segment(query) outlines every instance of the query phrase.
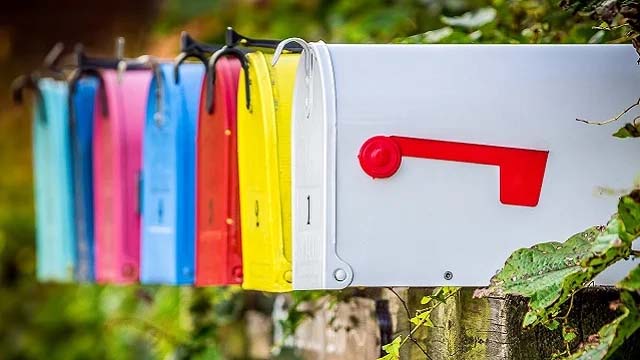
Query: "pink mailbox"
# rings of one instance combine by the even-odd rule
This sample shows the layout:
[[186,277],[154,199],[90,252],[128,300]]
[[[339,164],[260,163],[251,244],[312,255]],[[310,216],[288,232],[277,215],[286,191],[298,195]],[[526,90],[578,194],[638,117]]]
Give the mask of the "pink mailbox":
[[142,131],[145,115],[148,89],[151,77],[150,70],[139,70],[119,73],[115,70],[101,70],[102,84],[98,92],[94,128],[94,181],[95,227],[95,269],[97,282],[130,283],[138,281],[139,272],[140,215],[139,208],[139,182],[141,167],[141,149]]

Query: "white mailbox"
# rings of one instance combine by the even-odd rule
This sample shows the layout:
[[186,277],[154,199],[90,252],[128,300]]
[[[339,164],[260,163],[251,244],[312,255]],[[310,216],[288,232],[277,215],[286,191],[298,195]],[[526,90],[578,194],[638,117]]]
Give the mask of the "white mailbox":
[[[616,209],[619,195],[629,191],[640,171],[640,141],[616,139],[610,135],[623,123],[597,127],[579,122],[575,118],[607,119],[635,102],[640,94],[640,68],[636,65],[637,55],[632,46],[570,45],[335,45],[294,40],[306,46],[297,72],[292,119],[293,225],[293,289],[331,289],[349,286],[485,286],[514,250],[547,241],[561,241],[590,226],[605,223]],[[601,275],[598,282],[615,283],[630,269],[630,260]]]

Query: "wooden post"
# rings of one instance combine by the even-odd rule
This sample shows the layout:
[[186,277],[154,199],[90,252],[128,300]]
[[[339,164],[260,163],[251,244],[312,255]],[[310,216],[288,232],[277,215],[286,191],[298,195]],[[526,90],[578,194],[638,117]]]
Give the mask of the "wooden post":
[[[434,327],[416,330],[414,337],[427,352],[430,360],[502,359],[535,360],[550,359],[553,353],[565,350],[560,330],[551,331],[541,326],[526,330],[521,327],[523,317],[527,310],[527,303],[524,298],[511,296],[473,299],[473,288],[463,288],[454,296],[434,310],[431,317]],[[347,302],[331,307],[326,299],[320,300],[325,302],[313,318],[304,322],[298,329],[295,336],[295,346],[304,359],[377,359],[380,350],[378,326],[375,315],[375,301],[368,298],[353,298]],[[609,303],[618,298],[617,290],[607,287],[588,287],[575,294],[572,310],[568,318],[568,324],[577,330],[578,336],[570,345],[575,348],[581,341],[586,341],[589,335],[596,333],[601,326],[616,317],[615,312],[609,309]],[[376,299],[387,298],[393,322],[394,337],[398,335],[407,336],[410,323],[401,301],[387,289],[367,290],[367,296]],[[424,306],[419,304],[422,297],[431,293],[433,289],[417,288],[400,288],[395,290],[408,306],[411,314]],[[640,333],[636,333],[618,352],[618,359],[640,359]],[[425,359],[426,357],[418,347],[409,342],[402,347],[401,359]]]

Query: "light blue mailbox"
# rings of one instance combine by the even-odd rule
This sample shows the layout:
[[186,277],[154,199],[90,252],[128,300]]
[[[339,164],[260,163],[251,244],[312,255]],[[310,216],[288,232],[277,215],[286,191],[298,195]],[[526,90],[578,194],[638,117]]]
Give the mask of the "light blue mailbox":
[[179,82],[175,82],[173,64],[157,64],[155,69],[149,92],[143,144],[142,208],[141,279],[142,283],[192,284],[194,280],[195,240],[195,152],[196,128],[201,86],[204,74],[204,67],[200,64],[185,64],[179,67]]
[[40,94],[36,99],[33,123],[33,154],[35,195],[37,276],[39,280],[52,281],[69,281],[73,280],[77,255],[74,229],[73,188],[71,164],[71,149],[69,131],[69,110],[68,87],[66,82],[43,77],[37,81],[36,92]]
[[93,200],[93,150],[92,143],[95,99],[100,80],[92,76],[83,76],[70,84],[71,106],[70,110],[71,152],[73,171],[75,223],[77,262],[75,270],[76,279],[80,281],[93,281],[95,277],[94,270],[94,223]]

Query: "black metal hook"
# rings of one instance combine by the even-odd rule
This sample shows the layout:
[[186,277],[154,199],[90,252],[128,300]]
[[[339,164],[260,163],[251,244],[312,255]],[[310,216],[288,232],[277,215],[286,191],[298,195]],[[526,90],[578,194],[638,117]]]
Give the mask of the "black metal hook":
[[[206,53],[215,51],[209,60],[208,67],[206,73],[207,78],[206,85],[206,102],[207,110],[210,115],[214,110],[214,97],[216,77],[215,70],[215,66],[220,57],[227,55],[236,58],[240,61],[242,67],[245,74],[245,88],[246,108],[251,109],[250,83],[248,70],[249,66],[246,54],[251,50],[238,50],[236,46],[276,49],[281,40],[258,39],[250,38],[240,34],[231,27],[227,27],[225,35],[225,46],[221,47],[214,45],[209,45],[197,42],[184,31],[181,36],[181,44],[183,48],[182,52],[176,59],[176,65],[174,68],[174,77],[178,82],[178,65],[188,57],[195,57],[204,62],[206,58]],[[294,43],[290,43],[285,45],[284,49],[290,52],[298,53],[302,52],[303,48],[300,44]]]
[[92,68],[83,69],[77,68],[72,73],[68,80],[69,94],[69,110],[71,123],[74,124],[76,119],[75,109],[73,105],[73,100],[79,81],[84,77],[92,77],[98,79],[99,92],[100,94],[99,99],[103,117],[108,117],[108,100],[106,96],[106,90],[103,77],[102,76],[98,69]]
[[29,89],[33,91],[36,98],[36,102],[43,119],[46,121],[46,107],[44,103],[44,97],[38,85],[39,78],[33,74],[29,74],[27,75],[21,75],[14,79],[10,87],[13,102],[18,105],[22,105],[24,102],[24,90]]
[[181,34],[181,51],[174,61],[174,79],[175,83],[179,83],[179,67],[183,62],[189,58],[195,58],[202,62],[206,69],[209,61],[207,59],[208,55],[212,54],[222,49],[223,45],[214,45],[201,42],[194,40],[185,30]]
[[[77,85],[80,79],[86,76],[98,78],[100,89],[100,103],[103,116],[107,117],[109,113],[108,108],[108,101],[105,89],[104,80],[99,70],[103,69],[118,70],[123,63],[126,70],[147,70],[151,67],[149,63],[138,59],[125,59],[122,54],[123,39],[119,37],[116,47],[116,55],[114,58],[100,57],[91,57],[86,54],[82,44],[76,44],[74,50],[75,64],[75,68],[69,79],[69,97],[70,105],[72,105],[72,98],[75,93]],[[73,111],[73,106],[70,106],[71,121],[75,122],[75,114]]]
[[[265,39],[258,39],[250,38],[238,33],[231,27],[227,27],[225,35],[225,42],[228,47],[234,47],[240,45],[247,47],[256,47],[261,48],[276,49],[281,40]],[[299,44],[295,43],[289,43],[283,48],[286,50],[291,52],[298,53],[302,52],[303,48]]]
[[21,105],[24,101],[24,89],[31,89],[34,93],[43,119],[46,121],[46,107],[44,103],[44,97],[39,87],[38,83],[40,79],[47,77],[55,79],[64,79],[63,71],[61,70],[60,63],[63,57],[64,45],[59,42],[54,45],[47,54],[44,59],[41,68],[28,74],[19,76],[11,82],[10,90],[12,95],[12,99],[15,104]]
[[147,62],[136,59],[128,59],[117,56],[113,58],[99,57],[90,57],[84,52],[84,48],[82,44],[77,44],[74,51],[75,55],[76,67],[84,69],[107,69],[118,70],[121,63],[125,64],[127,70],[148,70],[150,66]]
[[206,93],[206,104],[208,113],[212,114],[214,110],[214,95],[216,78],[215,71],[215,65],[220,58],[224,56],[230,56],[238,59],[245,74],[245,92],[246,108],[249,110],[251,106],[249,70],[248,62],[245,56],[247,53],[234,47],[225,47],[213,54],[209,61],[209,67],[207,72]]

